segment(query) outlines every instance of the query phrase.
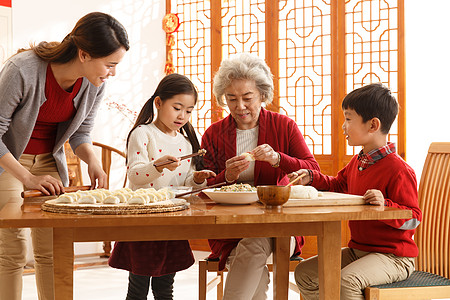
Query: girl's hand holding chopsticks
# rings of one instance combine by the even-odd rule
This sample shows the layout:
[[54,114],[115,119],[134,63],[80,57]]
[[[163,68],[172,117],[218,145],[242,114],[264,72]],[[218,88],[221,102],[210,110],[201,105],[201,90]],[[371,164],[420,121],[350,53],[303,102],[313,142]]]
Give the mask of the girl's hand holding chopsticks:
[[300,170],[293,172],[287,175],[289,179],[290,183],[288,185],[296,184],[305,185],[309,183],[311,179],[309,172],[307,169],[300,169]]
[[[179,157],[177,159],[176,157],[167,155],[162,157],[155,161],[153,165],[159,170],[158,167],[164,166],[178,161],[178,162],[185,159],[197,156],[203,156],[206,152],[206,150],[205,149],[201,149],[197,152]],[[161,168],[161,170],[160,172],[163,170]],[[167,159],[162,159],[165,158]]]
[[181,165],[181,159],[171,155],[166,155],[161,157],[154,161],[154,165],[159,172],[162,172],[164,168],[169,169],[167,170],[173,171],[178,167]]

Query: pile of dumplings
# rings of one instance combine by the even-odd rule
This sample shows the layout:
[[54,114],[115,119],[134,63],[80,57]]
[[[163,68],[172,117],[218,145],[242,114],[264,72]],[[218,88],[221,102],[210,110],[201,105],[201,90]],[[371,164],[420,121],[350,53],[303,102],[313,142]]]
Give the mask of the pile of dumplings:
[[170,199],[175,198],[175,193],[171,190],[167,188],[156,190],[154,188],[144,189],[140,189],[133,191],[128,188],[124,188],[112,191],[105,189],[99,189],[84,191],[79,191],[60,195],[54,202],[58,204],[101,204],[116,205],[120,203],[132,205],[142,205],[164,201]]

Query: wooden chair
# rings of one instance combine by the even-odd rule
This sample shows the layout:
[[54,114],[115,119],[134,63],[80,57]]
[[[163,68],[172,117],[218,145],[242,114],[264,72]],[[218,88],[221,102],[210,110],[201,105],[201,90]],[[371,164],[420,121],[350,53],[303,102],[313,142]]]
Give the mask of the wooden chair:
[[[67,142],[65,146],[67,164],[68,162],[70,185],[82,185],[81,165],[79,159],[72,151]],[[113,147],[97,142],[92,142],[93,146],[101,148],[101,159],[102,167],[104,171],[108,176],[107,188],[109,188],[109,182],[113,153],[121,157],[126,158],[126,154],[123,152]],[[111,241],[104,241],[103,246],[104,253],[100,257],[109,257],[111,252]],[[126,186],[127,176],[125,175],[123,186],[124,187]]]
[[419,204],[423,214],[423,219],[416,232],[415,239],[419,249],[419,254],[416,260],[416,270],[407,280],[395,283],[365,288],[365,300],[378,300],[387,299],[392,300],[433,299],[450,297],[450,143],[432,143],[429,148],[421,177],[419,188]]
[[[209,291],[216,287],[217,287],[217,300],[221,300],[223,298],[224,280],[224,272],[227,272],[227,269],[220,271],[218,269],[218,261],[208,260],[199,260],[199,300],[206,300],[206,296]],[[289,270],[291,272],[293,272],[298,263],[302,260],[302,258],[293,256],[290,261]],[[297,285],[289,281],[289,288],[299,294],[299,291]],[[216,276],[208,282],[207,276],[208,272],[216,272]],[[273,270],[273,265],[268,263],[268,268],[271,273]]]

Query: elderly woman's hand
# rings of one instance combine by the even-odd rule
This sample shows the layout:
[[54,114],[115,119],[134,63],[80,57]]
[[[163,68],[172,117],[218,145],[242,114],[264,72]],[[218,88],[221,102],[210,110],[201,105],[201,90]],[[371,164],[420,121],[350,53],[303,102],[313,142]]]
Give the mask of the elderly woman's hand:
[[255,160],[264,161],[268,162],[270,165],[274,165],[278,163],[279,161],[279,156],[280,154],[273,149],[270,145],[266,144],[262,144],[253,149],[250,153],[254,156]]
[[249,167],[250,163],[249,161],[245,159],[245,157],[241,155],[242,156],[236,156],[226,161],[225,179],[229,182],[236,181],[239,177],[239,175]]

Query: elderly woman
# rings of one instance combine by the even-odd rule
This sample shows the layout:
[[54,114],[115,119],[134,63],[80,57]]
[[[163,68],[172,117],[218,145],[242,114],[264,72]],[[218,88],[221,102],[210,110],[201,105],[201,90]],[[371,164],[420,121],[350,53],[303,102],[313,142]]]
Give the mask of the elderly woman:
[[[248,54],[243,54],[223,61],[214,79],[213,91],[219,104],[228,107],[231,114],[224,119],[211,125],[206,131],[202,139],[202,148],[208,150],[204,158],[205,167],[219,175],[208,180],[208,185],[225,181],[229,183],[248,183],[255,186],[262,185],[284,185],[288,183],[287,174],[302,168],[319,170],[319,165],[310,152],[296,123],[289,117],[265,110],[262,106],[272,101],[274,87],[271,73],[266,63],[261,58]],[[245,239],[209,240],[212,251],[210,259],[220,259],[219,265],[222,269],[226,265],[229,271],[225,287],[224,299],[265,299],[269,281],[269,273],[265,262],[272,252],[273,238],[243,238]],[[295,253],[299,253],[303,242],[303,237],[296,237]],[[250,152],[255,161],[250,161],[242,153]]]

